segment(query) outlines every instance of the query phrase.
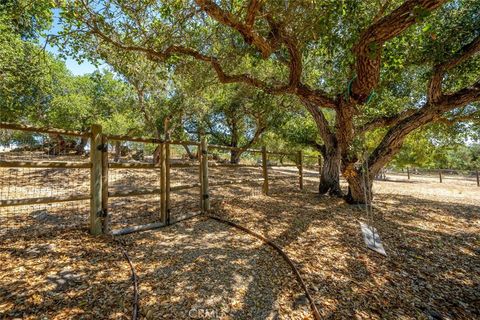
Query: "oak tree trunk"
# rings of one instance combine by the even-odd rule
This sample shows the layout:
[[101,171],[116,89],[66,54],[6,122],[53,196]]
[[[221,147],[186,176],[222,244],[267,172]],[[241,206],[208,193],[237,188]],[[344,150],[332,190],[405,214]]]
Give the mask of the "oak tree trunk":
[[195,154],[190,150],[189,146],[185,145],[183,145],[184,148],[187,153],[188,157],[190,160],[194,160],[197,159],[197,154]]
[[240,150],[231,150],[230,155],[230,163],[233,164],[239,164],[240,161],[240,157],[242,153]]
[[365,179],[362,173],[362,169],[354,170],[353,174],[347,175],[346,179],[348,183],[348,193],[345,197],[346,202],[350,204],[370,204],[373,198],[373,194],[372,187],[375,174],[370,172],[367,178]]
[[[239,134],[236,121],[235,119],[232,119],[231,125],[231,129],[230,146],[234,148],[238,148],[239,138]],[[233,149],[230,152],[230,163],[233,164],[239,164],[240,154],[239,150]]]
[[52,155],[56,156],[62,154],[66,154],[67,150],[66,149],[66,142],[64,138],[60,135],[54,135],[54,139],[56,142],[51,146],[49,148],[47,152],[48,155]]
[[114,162],[119,162],[121,155],[121,143],[120,141],[116,141],[115,143]]
[[323,155],[323,164],[321,170],[321,174],[319,188],[319,194],[323,195],[324,194],[332,195],[341,197],[343,195],[340,186],[340,162],[341,158],[338,150],[327,150]]

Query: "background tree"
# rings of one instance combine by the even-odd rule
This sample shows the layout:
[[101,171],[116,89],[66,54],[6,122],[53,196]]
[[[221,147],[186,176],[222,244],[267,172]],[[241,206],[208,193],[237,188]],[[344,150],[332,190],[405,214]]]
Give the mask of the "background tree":
[[0,105],[0,121],[14,121],[26,116],[26,114],[35,114],[37,108],[43,108],[47,102],[46,99],[51,91],[50,68],[56,68],[55,62],[38,47],[38,39],[40,34],[52,24],[51,1],[37,1],[33,3],[29,1],[19,0],[21,1],[1,1],[0,6]]
[[215,86],[210,86],[203,89],[201,95],[197,99],[202,99],[207,106],[206,111],[194,130],[198,130],[199,125],[210,137],[211,143],[226,145],[237,148],[230,151],[230,161],[233,165],[239,163],[241,155],[249,148],[255,145],[261,138],[264,133],[281,125],[285,118],[285,112],[279,112],[277,104],[286,103],[262,92],[243,85],[233,85],[219,88]]
[[[130,88],[111,73],[107,72],[75,77],[66,67],[63,61],[51,54],[46,52],[39,42],[40,37],[52,24],[52,1],[4,1],[0,6],[0,78],[0,121],[19,122],[33,125],[59,127],[67,129],[87,131],[92,123],[104,122],[108,123],[113,116],[119,119],[119,114],[124,114],[122,122],[126,119],[134,119],[133,115],[125,116],[129,111],[128,107],[132,100]],[[82,138],[74,147],[79,154],[83,153],[87,140]],[[58,136],[50,138],[58,143],[66,138]],[[110,130],[114,133],[122,126],[110,126]],[[32,139],[24,135],[17,139]],[[53,147],[50,153],[53,154],[58,148]],[[4,137],[8,140],[13,137]]]
[[457,124],[452,127],[447,127],[443,124],[437,124],[429,126],[423,130],[415,132],[407,137],[401,150],[393,159],[389,165],[402,169],[407,167],[433,169],[477,170],[480,166],[479,160],[479,144],[474,142],[469,130],[464,130],[463,125]]

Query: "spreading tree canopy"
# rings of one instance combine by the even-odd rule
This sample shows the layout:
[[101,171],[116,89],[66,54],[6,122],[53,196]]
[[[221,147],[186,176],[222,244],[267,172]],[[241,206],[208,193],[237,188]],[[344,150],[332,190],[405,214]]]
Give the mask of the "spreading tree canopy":
[[[371,179],[399,150],[408,135],[420,127],[436,121],[465,121],[477,113],[480,94],[479,64],[480,38],[480,2],[475,0],[341,1],[222,1],[200,0],[138,1],[109,0],[105,1],[67,1],[63,16],[68,25],[65,31],[69,50],[92,54],[104,50],[135,52],[154,62],[181,65],[192,63],[203,63],[221,83],[241,83],[274,95],[292,95],[301,101],[312,116],[323,142],[322,153],[324,157],[320,188],[321,193],[341,194],[338,181],[339,170],[349,182],[348,201],[364,202],[363,170],[367,168]],[[381,139],[366,157],[359,157],[359,140],[365,133],[386,128]],[[325,109],[335,113],[331,121],[325,116]]]

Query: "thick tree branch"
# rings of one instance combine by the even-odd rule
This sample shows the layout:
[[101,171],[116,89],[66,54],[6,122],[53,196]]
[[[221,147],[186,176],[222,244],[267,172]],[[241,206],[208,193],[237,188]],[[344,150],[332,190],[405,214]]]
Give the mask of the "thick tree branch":
[[181,55],[190,56],[196,60],[209,63],[216,73],[218,80],[222,83],[243,83],[260,89],[268,93],[276,95],[291,92],[293,88],[288,84],[275,86],[267,84],[265,81],[255,78],[248,74],[229,74],[225,72],[217,58],[203,54],[193,49],[182,46],[174,45],[168,47],[163,51],[158,51],[151,48],[133,45],[126,45],[108,36],[95,24],[90,24],[91,33],[97,36],[107,43],[108,43],[120,49],[128,51],[136,51],[146,54],[147,58],[153,61],[164,61],[175,55]]
[[245,21],[245,25],[249,28],[253,28],[253,26],[255,22],[257,12],[259,11],[263,1],[261,0],[250,0],[247,10],[247,13]]
[[432,121],[444,121],[446,113],[450,111],[476,101],[480,101],[480,79],[475,82],[472,86],[464,88],[450,94],[443,94],[441,91],[441,81],[445,72],[465,61],[480,51],[480,36],[477,36],[475,39],[463,47],[450,59],[436,66],[429,87],[429,98],[422,108],[415,110],[407,110],[398,116],[381,118],[373,121],[365,126],[372,128],[383,125],[393,125],[375,151],[372,155],[371,161],[372,165],[382,164],[389,159],[402,144],[405,136],[414,130]]
[[380,143],[369,158],[369,165],[373,171],[378,170],[386,164],[401,147],[406,136],[413,131],[427,124],[441,119],[445,117],[445,113],[474,102],[480,101],[480,79],[472,86],[458,91],[452,94],[444,96],[439,104],[433,104],[429,102],[425,103],[423,107],[417,110],[412,114],[399,121],[393,126],[389,130]]
[[435,118],[435,113],[428,109],[428,105],[427,105],[416,111],[416,112],[402,120],[388,130],[382,140],[369,157],[368,160],[369,167],[372,172],[376,172],[382,168],[397,152],[401,147],[406,136],[413,131],[422,126],[434,120]]
[[364,103],[373,89],[375,88],[379,81],[382,47],[385,42],[396,37],[417,21],[419,12],[429,12],[437,8],[448,0],[407,0],[399,7],[389,14],[375,22],[363,31],[357,44],[354,49],[356,56],[356,77],[353,81],[350,94],[357,103]]
[[461,122],[476,121],[480,121],[480,113],[478,112],[473,112],[471,113],[458,115],[451,117],[446,116],[442,117],[440,117],[434,122],[441,123],[442,123],[449,126],[452,126],[456,124]]
[[242,147],[240,148],[242,151],[242,152],[251,147],[260,137],[265,131],[268,128],[265,126],[257,126],[257,128],[255,132],[253,137]]
[[246,43],[253,45],[261,52],[264,58],[269,57],[272,53],[278,49],[280,42],[286,46],[290,57],[289,61],[285,61],[288,66],[290,71],[289,76],[289,81],[288,85],[282,87],[282,92],[287,92],[294,93],[299,85],[302,72],[302,57],[295,37],[289,35],[287,31],[269,15],[265,14],[268,23],[271,29],[270,35],[267,39],[261,36],[253,30],[253,25],[256,13],[261,7],[261,1],[251,0],[247,10],[247,16],[245,25],[241,23],[231,14],[223,10],[211,0],[196,0],[196,2],[207,14],[218,22],[237,30],[243,37]]
[[[289,82],[286,84],[272,85],[262,80],[255,78],[248,74],[229,74],[225,72],[220,63],[216,57],[204,54],[194,49],[178,45],[172,45],[161,51],[151,48],[138,45],[133,45],[125,44],[121,41],[103,31],[97,22],[96,14],[89,9],[90,18],[83,21],[89,28],[91,33],[107,43],[123,50],[141,52],[145,54],[150,60],[157,61],[164,61],[175,55],[182,55],[189,56],[199,61],[209,63],[216,74],[218,79],[221,83],[243,83],[260,89],[267,93],[275,95],[291,93],[296,95],[311,102],[326,108],[336,108],[336,102],[330,98],[321,90],[314,90],[303,84],[300,81],[302,70],[302,58],[295,39],[287,35],[279,30],[279,25],[275,23],[272,19],[268,19],[271,26],[277,30],[278,37],[275,41],[281,39],[287,48],[290,56],[288,64],[290,71]],[[210,1],[197,1],[208,4],[208,8],[219,14],[219,10],[218,6]],[[234,19],[224,12],[229,18]]]
[[255,15],[261,4],[256,1],[252,0],[249,6],[247,16],[247,22],[244,24],[237,20],[237,18],[229,12],[223,10],[213,0],[195,0],[198,6],[211,17],[211,18],[220,23],[236,30],[242,35],[246,43],[253,45],[261,52],[263,57],[265,58],[269,57],[276,48],[273,44],[275,42],[271,42],[266,39],[253,30],[253,24],[255,19]]
[[382,127],[389,127],[397,123],[416,112],[416,109],[409,109],[397,114],[392,116],[388,116],[376,118],[356,128],[356,132],[360,134],[376,129]]
[[289,67],[290,71],[289,80],[289,88],[294,91],[299,85],[302,72],[302,58],[300,53],[298,49],[296,41],[292,38],[284,37],[284,43],[286,44],[290,57]]
[[454,108],[460,107],[472,102],[480,100],[480,79],[471,86],[457,91],[457,92],[450,94],[444,94],[438,103],[438,108],[439,112],[445,112]]
[[246,43],[253,45],[262,53],[263,58],[267,58],[277,49],[280,42],[286,46],[290,57],[288,64],[290,71],[289,81],[288,86],[284,86],[285,92],[294,91],[299,84],[302,71],[302,60],[296,40],[291,36],[287,34],[286,30],[273,20],[273,18],[267,15],[267,20],[271,28],[271,33],[274,36],[266,39],[253,30],[253,26],[255,19],[255,15],[261,6],[260,1],[251,0],[247,10],[246,24],[240,22],[230,13],[221,9],[216,3],[210,0],[196,0],[196,3],[211,17],[218,22],[237,30],[243,37]]
[[335,136],[322,110],[316,105],[308,101],[302,100],[305,106],[314,119],[315,122],[319,131],[320,136],[322,139],[326,147],[332,148],[336,145],[336,141]]
[[302,101],[310,103],[324,108],[328,108],[333,109],[337,108],[337,101],[327,96],[327,95],[324,91],[310,88],[309,86],[300,82],[296,90],[296,94],[302,99]]
[[428,99],[433,103],[440,103],[443,97],[442,88],[442,81],[447,71],[448,71],[459,65],[480,51],[480,35],[475,38],[469,43],[460,49],[454,56],[447,60],[439,64],[434,67],[433,74],[429,84],[428,91]]

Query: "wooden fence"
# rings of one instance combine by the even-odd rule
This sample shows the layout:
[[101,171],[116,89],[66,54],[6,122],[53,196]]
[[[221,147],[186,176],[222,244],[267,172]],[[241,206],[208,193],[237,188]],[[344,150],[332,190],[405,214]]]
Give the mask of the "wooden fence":
[[[215,187],[239,184],[260,183],[263,195],[269,195],[271,180],[286,178],[272,173],[274,167],[269,161],[269,157],[289,157],[294,160],[292,164],[277,167],[297,167],[298,186],[301,191],[304,187],[304,178],[305,158],[309,163],[316,162],[321,169],[321,156],[304,156],[302,151],[291,153],[268,151],[264,146],[260,149],[244,149],[220,145],[209,145],[204,136],[198,141],[179,141],[104,134],[100,125],[93,125],[88,132],[34,127],[8,123],[0,123],[0,129],[46,135],[54,137],[64,136],[74,137],[89,145],[89,158],[82,161],[57,160],[54,156],[55,161],[34,159],[30,160],[12,158],[5,159],[0,156],[0,168],[5,169],[31,168],[38,169],[75,169],[82,172],[81,177],[89,182],[89,187],[82,186],[81,191],[70,194],[59,193],[36,196],[23,192],[20,196],[12,197],[0,190],[0,208],[67,203],[86,201],[90,203],[89,227],[92,234],[112,234],[117,235],[165,226],[180,220],[172,219],[171,206],[172,192],[180,192],[184,190],[198,190],[198,208],[200,213],[210,211],[211,190]],[[109,212],[109,202],[123,197],[159,196],[159,209],[151,223],[141,224],[126,222],[128,227],[112,230],[111,218],[116,216]],[[144,144],[155,146],[154,158],[149,162],[118,162],[109,158],[108,145],[117,142]],[[157,183],[155,187],[136,187],[127,183],[123,189],[109,188],[109,177],[115,176],[110,172],[119,170],[159,172],[158,179],[156,175],[152,175]],[[228,152],[241,150],[260,156],[259,163],[253,164],[209,163],[209,154],[221,150]],[[219,167],[229,167],[239,172],[241,168],[256,168],[261,170],[261,178],[249,179],[230,179],[226,181],[210,181],[209,169],[213,170]],[[198,149],[198,159],[193,163],[179,163],[171,160],[173,146],[194,147]],[[198,175],[186,184],[171,186],[172,168],[193,168],[198,170]],[[430,177],[437,175],[438,182],[443,183],[449,176],[453,175],[452,170],[429,170]],[[476,180],[476,185],[480,186],[479,170],[469,172],[469,181]],[[407,169],[404,173],[409,181],[417,172]],[[1,177],[6,183],[15,184],[14,177],[9,182],[7,177]]]
[[413,168],[407,167],[406,169],[400,170],[390,168],[383,171],[385,172],[384,176],[387,177],[387,175],[396,176],[394,175],[402,176],[409,181],[413,180],[417,178],[428,178],[432,180],[436,180],[440,183],[444,183],[446,179],[454,179],[470,183],[474,181],[479,188],[480,186],[480,172],[478,169],[474,170],[467,170],[445,169],[425,169]]
[[[46,128],[38,128],[29,126],[7,123],[0,123],[0,129],[17,130],[51,135],[74,136],[89,140],[89,162],[59,161],[22,161],[0,160],[0,167],[17,168],[73,168],[90,169],[88,178],[90,182],[90,194],[78,194],[71,196],[57,196],[15,199],[0,199],[0,207],[20,206],[84,200],[89,200],[90,205],[89,224],[90,232],[95,235],[110,233],[116,235],[166,226],[172,223],[170,203],[171,193],[183,190],[198,188],[199,192],[199,208],[201,213],[210,211],[210,188],[225,185],[253,183],[262,183],[262,191],[264,195],[269,195],[270,181],[277,178],[269,174],[270,169],[269,156],[287,156],[295,159],[295,163],[291,165],[298,168],[298,185],[301,190],[304,186],[304,157],[302,152],[294,153],[271,152],[264,148],[243,150],[250,153],[261,155],[261,163],[257,164],[208,163],[209,151],[217,149],[226,151],[239,150],[239,148],[217,145],[209,145],[203,136],[199,142],[191,141],[178,141],[103,134],[101,125],[93,125],[90,131],[83,132]],[[156,221],[148,224],[134,225],[111,231],[111,216],[108,209],[109,199],[147,195],[160,195],[160,209]],[[109,190],[109,170],[126,169],[132,170],[141,169],[160,171],[158,187],[148,188],[133,188],[126,190]],[[118,163],[109,160],[108,151],[108,144],[117,141],[151,144],[156,146],[154,160],[150,163]],[[237,168],[244,167],[261,168],[262,177],[257,179],[238,179],[215,182],[209,182],[209,167],[222,167]],[[198,163],[175,163],[171,161],[171,149],[173,145],[188,146],[194,146],[200,149]],[[171,187],[171,168],[197,167],[199,173],[197,182],[175,186]],[[318,164],[322,159],[318,157]]]

